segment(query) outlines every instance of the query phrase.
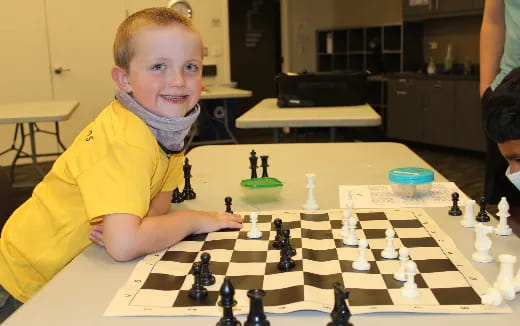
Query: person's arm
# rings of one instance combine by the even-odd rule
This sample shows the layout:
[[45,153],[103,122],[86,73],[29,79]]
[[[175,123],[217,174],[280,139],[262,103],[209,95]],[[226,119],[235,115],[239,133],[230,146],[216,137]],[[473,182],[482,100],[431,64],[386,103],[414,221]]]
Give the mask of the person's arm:
[[190,234],[194,234],[210,232],[225,228],[241,229],[242,225],[242,219],[241,215],[222,212],[190,211],[177,211],[166,215],[154,216],[152,218],[146,217],[141,219],[137,216],[129,214],[110,214],[105,216],[103,222],[103,230],[102,235],[105,248],[109,255],[118,261],[127,261],[165,248],[178,242]]
[[480,96],[482,97],[485,91],[490,85],[498,73],[500,60],[503,53],[505,36],[505,9],[504,0],[486,0],[480,35]]

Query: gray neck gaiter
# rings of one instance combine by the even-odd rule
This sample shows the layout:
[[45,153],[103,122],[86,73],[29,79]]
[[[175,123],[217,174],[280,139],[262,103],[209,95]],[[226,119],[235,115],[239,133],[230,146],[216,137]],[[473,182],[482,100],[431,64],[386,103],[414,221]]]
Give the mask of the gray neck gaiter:
[[140,104],[129,94],[119,89],[116,94],[116,99],[127,109],[144,121],[154,135],[160,145],[171,151],[182,151],[184,144],[184,140],[190,129],[200,113],[200,106],[197,104],[186,117],[173,117],[171,118],[159,116],[147,110]]

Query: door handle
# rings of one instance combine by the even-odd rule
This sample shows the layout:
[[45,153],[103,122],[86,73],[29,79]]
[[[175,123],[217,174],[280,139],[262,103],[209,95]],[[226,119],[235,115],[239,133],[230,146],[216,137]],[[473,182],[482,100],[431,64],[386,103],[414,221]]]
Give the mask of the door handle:
[[53,72],[58,75],[62,73],[63,72],[72,70],[70,68],[66,68],[61,66],[57,66],[53,68]]

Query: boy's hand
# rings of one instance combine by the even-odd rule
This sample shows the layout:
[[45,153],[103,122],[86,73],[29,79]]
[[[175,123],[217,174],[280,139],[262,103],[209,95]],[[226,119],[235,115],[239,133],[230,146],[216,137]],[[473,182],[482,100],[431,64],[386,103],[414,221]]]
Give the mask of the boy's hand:
[[103,223],[98,223],[93,226],[92,230],[89,235],[89,239],[94,243],[99,246],[104,247],[103,234]]
[[196,227],[193,233],[197,234],[210,232],[217,231],[223,229],[240,229],[244,226],[242,225],[243,219],[239,214],[233,214],[220,211],[213,212],[203,211],[199,211],[200,217],[199,223],[196,224]]

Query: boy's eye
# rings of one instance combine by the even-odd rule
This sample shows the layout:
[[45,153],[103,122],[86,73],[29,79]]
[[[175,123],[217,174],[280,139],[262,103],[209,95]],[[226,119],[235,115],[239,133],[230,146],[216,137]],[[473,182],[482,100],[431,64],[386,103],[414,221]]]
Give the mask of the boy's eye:
[[152,70],[161,70],[165,69],[166,65],[165,67],[165,64],[155,64],[152,66]]
[[198,71],[199,68],[198,65],[190,63],[186,65],[186,70],[188,71],[195,72],[193,71]]

